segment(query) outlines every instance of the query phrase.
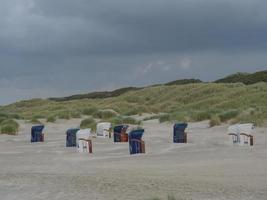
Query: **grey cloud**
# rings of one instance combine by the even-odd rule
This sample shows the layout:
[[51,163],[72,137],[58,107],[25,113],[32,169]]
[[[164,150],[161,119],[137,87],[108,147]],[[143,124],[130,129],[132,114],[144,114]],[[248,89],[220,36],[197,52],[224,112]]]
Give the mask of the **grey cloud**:
[[[61,95],[102,89],[114,89],[122,86],[152,84],[180,78],[201,78],[205,80],[210,80],[239,71],[252,71],[266,69],[267,31],[267,2],[262,0],[164,0],[137,0],[133,1],[119,0],[52,0],[1,0],[0,5],[0,84],[1,91],[13,90],[16,95],[9,92],[5,100],[0,99],[0,104],[17,100],[25,90],[28,97]],[[45,91],[42,95],[35,91],[39,90]]]
[[83,0],[73,1],[58,0],[54,1],[40,0],[38,1],[26,1],[26,3],[17,3],[19,8],[13,8],[8,21],[11,27],[7,29],[6,38],[10,34],[14,36],[12,41],[7,40],[7,44],[3,46],[8,49],[25,53],[29,52],[32,53],[46,54],[50,56],[54,54],[58,55],[105,54],[123,54],[127,53],[132,54],[177,52],[207,50],[215,49],[218,50],[238,49],[244,51],[259,49],[266,49],[267,43],[262,41],[267,33],[267,17],[263,8],[267,6],[264,1],[212,1],[208,0],[192,1],[175,1],[171,0],[161,1],[123,1],[119,0],[111,1],[87,1]]

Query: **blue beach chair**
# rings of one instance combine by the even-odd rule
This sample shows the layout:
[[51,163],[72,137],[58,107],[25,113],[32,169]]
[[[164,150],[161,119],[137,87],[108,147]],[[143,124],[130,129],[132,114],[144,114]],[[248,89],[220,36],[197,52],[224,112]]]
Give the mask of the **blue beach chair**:
[[114,142],[128,142],[127,139],[128,141],[128,136],[126,132],[129,126],[127,125],[117,125],[119,126],[115,126],[114,129]]
[[77,146],[76,141],[76,135],[77,131],[81,130],[77,128],[72,128],[74,129],[68,129],[66,133],[66,147],[75,147]]
[[185,133],[185,129],[187,128],[188,124],[186,123],[178,123],[174,125],[173,132],[173,142],[176,143],[187,143],[187,133]]
[[44,128],[44,125],[35,125],[37,126],[32,126],[31,131],[31,142],[44,142],[44,134],[42,132]]
[[145,153],[145,144],[143,140],[142,141],[143,132],[144,134],[144,129],[137,129],[139,130],[134,130],[129,133],[129,146],[130,154],[134,154]]

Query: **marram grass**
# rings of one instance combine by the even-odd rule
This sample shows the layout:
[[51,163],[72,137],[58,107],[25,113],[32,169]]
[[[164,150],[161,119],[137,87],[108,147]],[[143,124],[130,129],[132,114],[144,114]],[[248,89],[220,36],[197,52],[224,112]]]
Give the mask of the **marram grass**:
[[[194,121],[211,120],[215,116],[219,117],[221,122],[246,122],[251,120],[259,125],[263,125],[267,118],[267,83],[259,83],[251,85],[245,85],[241,83],[226,84],[222,83],[196,83],[196,84],[149,87],[140,90],[130,91],[120,96],[116,97],[101,99],[86,99],[58,102],[50,100],[35,99],[19,102],[6,106],[0,107],[0,113],[12,113],[21,118],[31,119],[35,116],[42,116],[46,118],[50,116],[55,116],[59,118],[68,119],[73,117],[77,117],[81,115],[92,115],[96,118],[107,119],[111,119],[120,116],[126,116],[145,113],[167,113],[164,115],[158,115],[159,121]],[[254,112],[245,113],[250,109],[254,110]]]

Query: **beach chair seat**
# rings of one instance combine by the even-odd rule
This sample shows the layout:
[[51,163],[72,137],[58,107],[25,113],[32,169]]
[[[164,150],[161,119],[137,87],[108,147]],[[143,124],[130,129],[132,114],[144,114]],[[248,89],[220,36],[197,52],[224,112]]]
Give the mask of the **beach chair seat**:
[[230,141],[234,143],[232,144],[236,144],[239,143],[239,136],[237,134],[233,133],[229,133],[228,135],[230,136]]

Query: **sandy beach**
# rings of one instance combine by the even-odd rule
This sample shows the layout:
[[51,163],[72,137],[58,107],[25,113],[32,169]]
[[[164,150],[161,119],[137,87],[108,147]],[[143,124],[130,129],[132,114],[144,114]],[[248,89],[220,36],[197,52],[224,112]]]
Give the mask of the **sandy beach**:
[[267,128],[257,128],[255,135],[255,144],[254,148],[235,146],[231,145],[226,133],[228,125],[219,126],[212,128],[208,128],[208,121],[189,124],[188,133],[188,144],[172,144],[172,124],[166,123],[159,124],[157,120],[146,121],[143,125],[145,129],[146,154],[129,156],[128,143],[114,144],[112,139],[105,139],[97,138],[93,140],[93,154],[78,153],[76,148],[65,148],[66,128],[77,127],[81,119],[73,119],[67,121],[61,120],[54,124],[50,123],[45,125],[45,143],[30,143],[30,131],[31,125],[21,121],[19,136],[0,135],[0,200],[63,200],[80,199],[117,200],[136,199],[140,200],[157,198],[166,199],[169,194],[178,199],[208,200],[223,199],[244,200],[267,199]]

